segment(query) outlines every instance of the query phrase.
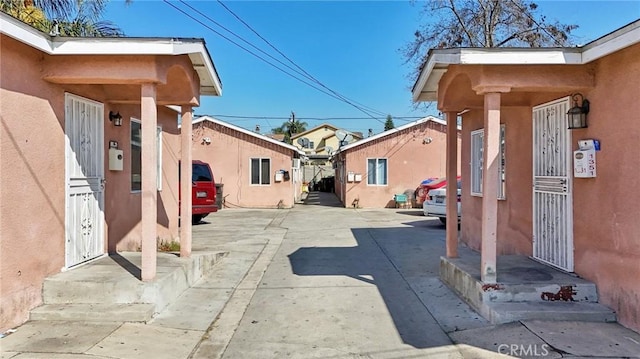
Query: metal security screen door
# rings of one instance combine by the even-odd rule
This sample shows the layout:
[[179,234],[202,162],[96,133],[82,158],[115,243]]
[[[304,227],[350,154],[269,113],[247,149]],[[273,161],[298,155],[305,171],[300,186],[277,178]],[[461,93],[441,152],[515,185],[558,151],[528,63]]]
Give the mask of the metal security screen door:
[[541,261],[569,272],[573,272],[573,241],[571,181],[571,134],[567,128],[566,115],[570,105],[570,98],[564,98],[533,108],[533,218],[533,257]]
[[103,105],[99,103],[66,93],[65,98],[65,132],[66,136],[65,151],[66,173],[66,225],[65,264],[67,268],[100,256],[104,253],[104,225],[103,200],[104,180],[103,149]]

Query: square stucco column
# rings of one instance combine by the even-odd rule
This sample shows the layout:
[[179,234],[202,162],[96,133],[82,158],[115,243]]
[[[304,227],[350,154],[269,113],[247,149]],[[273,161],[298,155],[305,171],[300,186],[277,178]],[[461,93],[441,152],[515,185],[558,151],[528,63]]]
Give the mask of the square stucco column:
[[500,142],[500,118],[501,94],[496,92],[492,92],[484,94],[484,126],[483,161],[484,159],[482,190],[482,219],[481,248],[481,280],[485,283],[497,283],[497,209],[499,154]]
[[141,160],[142,164],[141,169],[141,212],[142,258],[141,279],[144,281],[151,281],[156,277],[157,255],[157,142],[157,114],[156,93],[157,89],[155,84],[143,84],[141,88],[141,138],[142,146]]
[[446,112],[447,127],[446,138],[446,164],[447,190],[448,194],[446,197],[446,215],[447,219],[446,226],[446,256],[449,258],[454,258],[458,256],[458,234],[457,211],[457,179],[457,112]]
[[180,188],[181,196],[180,211],[181,215],[180,226],[180,257],[190,257],[192,249],[192,224],[191,220],[192,214],[192,168],[191,164],[192,160],[192,152],[191,148],[192,142],[192,106],[182,106],[181,129],[181,149]]

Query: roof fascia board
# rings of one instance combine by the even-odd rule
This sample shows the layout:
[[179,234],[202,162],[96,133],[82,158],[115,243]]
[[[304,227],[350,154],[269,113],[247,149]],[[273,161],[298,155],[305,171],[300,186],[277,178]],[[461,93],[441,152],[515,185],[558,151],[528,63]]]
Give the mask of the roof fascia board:
[[[441,119],[432,116],[428,116],[393,129],[382,132],[378,134],[349,144],[341,147],[333,153],[336,154],[349,149],[362,145],[380,138],[385,137],[423,123],[430,121],[438,123],[442,125],[447,125],[447,122]],[[457,126],[457,130],[461,130],[461,126]]]
[[640,20],[637,20],[582,47],[568,48],[485,48],[432,49],[428,59],[417,80],[412,90],[413,101],[436,101],[438,83],[450,64],[524,65],[531,64],[549,64],[578,65],[585,64],[640,42]]
[[[0,32],[47,54],[52,55],[178,55],[189,54],[194,69],[201,78],[201,92],[206,95],[222,95],[222,85],[212,60],[202,39],[144,38],[128,38],[124,37],[100,38],[52,37],[4,13],[0,13]],[[203,66],[205,71],[199,70]]]
[[514,65],[545,64],[581,64],[581,56],[578,49],[563,49],[556,48],[552,49],[493,49],[493,51],[488,51],[484,49],[460,49],[460,64],[466,64],[491,65],[495,64]]
[[582,56],[582,62],[587,63],[591,62],[627,47],[640,42],[640,20],[638,20],[617,31],[614,32],[584,46]]
[[53,48],[52,42],[50,41],[51,37],[40,31],[4,13],[0,12],[0,33],[4,34],[17,40],[49,54],[52,52]]
[[[283,147],[303,155],[305,152],[300,150],[296,147],[283,142],[278,141],[271,138],[248,130],[220,120],[209,116],[202,116],[192,121],[192,125],[206,121],[214,123],[231,129],[245,134]],[[178,128],[182,127],[179,124]]]
[[413,88],[413,101],[417,101],[421,94],[427,83],[433,81],[432,76],[438,76],[436,85],[443,73],[441,72],[439,76],[433,71],[436,67],[440,68],[444,67],[445,69],[450,64],[456,64],[460,63],[460,53],[456,49],[452,50],[448,49],[449,50],[433,50],[428,59],[416,83]]

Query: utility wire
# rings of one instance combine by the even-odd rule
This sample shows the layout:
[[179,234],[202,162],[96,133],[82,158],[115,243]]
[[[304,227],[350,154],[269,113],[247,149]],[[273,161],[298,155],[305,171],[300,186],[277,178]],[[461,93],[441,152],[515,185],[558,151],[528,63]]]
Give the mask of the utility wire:
[[278,50],[261,36],[247,24],[243,21],[229,9],[225,5],[225,8],[250,29],[279,53],[295,66],[303,72],[301,72],[293,68],[279,60],[245,40],[238,35],[227,29],[197,9],[188,4],[184,0],[180,0],[180,2],[208,20],[213,22],[227,31],[276,61],[284,66],[309,79],[326,89],[335,95],[333,97],[354,107],[366,114],[375,119],[376,118],[359,106],[355,104],[350,100],[329,88],[320,82],[299,66],[292,61]]
[[296,69],[276,58],[270,54],[256,46],[227,28],[218,22],[209,17],[205,14],[200,11],[189,4],[182,0],[179,0],[181,3],[205,18],[209,21],[213,23],[237,38],[248,45],[277,62],[300,75],[305,77],[310,80],[314,81],[314,79],[308,75]]
[[[329,96],[346,103],[350,104],[377,121],[384,123],[384,122],[357,106],[343,99],[336,95],[326,91],[292,74],[272,63],[233,40],[217,31],[211,27],[173,4],[167,0],[162,0],[167,4],[175,9],[203,26],[228,41],[275,68],[280,71],[309,86]],[[211,21],[207,16],[192,8],[195,12],[196,11]],[[241,37],[235,34],[234,35],[239,38]],[[191,8],[188,4],[187,6]]]
[[239,21],[243,24],[257,36],[261,39],[274,50],[284,58],[305,74],[306,74],[308,78],[312,80],[324,88],[328,90],[347,101],[353,102],[379,115],[385,115],[385,113],[348,98],[329,88],[306,71],[278,49],[270,42],[262,36],[246,22],[224,4],[221,0],[216,1],[223,7]]
[[198,19],[197,19],[181,9],[172,4],[167,0],[162,0],[167,4],[203,26],[221,37],[226,40],[237,46],[250,54],[265,62],[278,70],[311,87],[330,96],[340,100],[339,98],[332,94],[315,86],[312,84],[292,74],[263,58],[259,55],[255,53],[238,43],[217,31]]
[[[267,119],[285,120],[289,120],[291,117],[271,116],[262,116],[240,115],[234,115],[217,114],[213,115],[206,115],[212,117],[242,119],[251,120],[260,119],[269,120]],[[296,116],[296,119],[303,120],[316,120],[320,121],[327,120],[365,120],[372,119],[369,117],[350,117],[346,116],[342,117],[302,117]],[[402,120],[410,122],[424,117],[426,116],[402,116],[400,117],[393,117],[393,120]],[[382,119],[387,117],[378,117],[375,119]],[[201,116],[206,116],[204,115],[198,115]]]

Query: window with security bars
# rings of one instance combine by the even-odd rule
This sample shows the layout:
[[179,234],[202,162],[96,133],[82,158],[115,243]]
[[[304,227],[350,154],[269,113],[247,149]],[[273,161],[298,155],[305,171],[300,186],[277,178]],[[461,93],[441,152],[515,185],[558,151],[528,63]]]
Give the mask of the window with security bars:
[[252,158],[250,170],[251,170],[250,176],[252,185],[270,185],[270,158]]
[[[471,132],[471,195],[476,196],[482,196],[483,192],[482,184],[483,180],[483,174],[484,160],[483,155],[484,147],[484,129],[480,129]],[[500,158],[498,168],[499,173],[498,176],[499,183],[498,188],[498,199],[504,200],[505,198],[506,187],[505,166],[505,126],[503,123],[500,128],[500,145],[499,154]]]

